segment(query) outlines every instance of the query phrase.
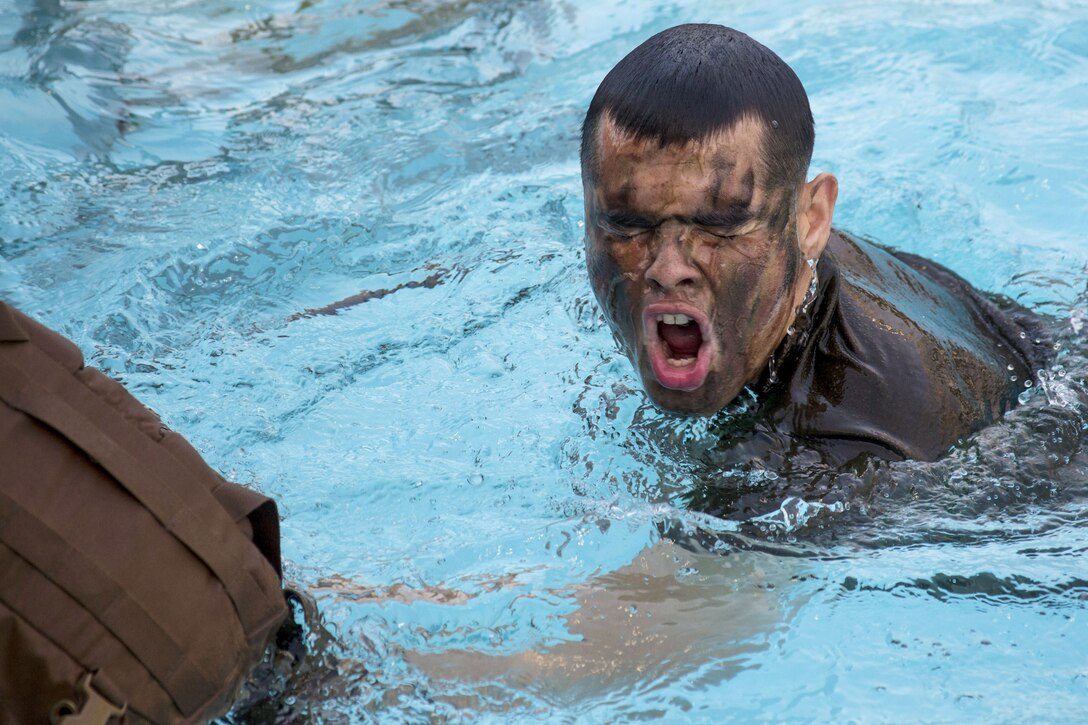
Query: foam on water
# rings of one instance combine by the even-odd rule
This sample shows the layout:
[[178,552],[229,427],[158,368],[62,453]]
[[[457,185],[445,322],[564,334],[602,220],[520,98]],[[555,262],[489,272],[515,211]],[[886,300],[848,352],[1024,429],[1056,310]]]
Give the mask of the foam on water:
[[[189,0],[166,7],[137,0],[0,0],[0,294],[79,343],[89,360],[122,380],[227,475],[280,500],[287,576],[316,602],[308,669],[253,693],[264,702],[233,720],[402,721],[528,717],[605,721],[660,716],[675,720],[1072,720],[1088,709],[1086,484],[1088,192],[1082,169],[1088,154],[1088,10],[1075,1],[734,4],[627,2],[620,7],[563,1],[399,2]],[[715,462],[714,442],[755,408],[747,395],[713,419],[678,420],[654,410],[610,336],[584,279],[577,146],[581,116],[602,74],[643,38],[676,22],[713,20],[736,26],[781,53],[808,87],[818,128],[813,168],[840,176],[839,227],[944,263],[978,285],[1048,313],[1061,346],[1056,366],[1034,380],[1021,407],[934,463],[905,462],[832,472],[799,458],[784,472]],[[689,502],[713,499],[718,516],[688,509]]]

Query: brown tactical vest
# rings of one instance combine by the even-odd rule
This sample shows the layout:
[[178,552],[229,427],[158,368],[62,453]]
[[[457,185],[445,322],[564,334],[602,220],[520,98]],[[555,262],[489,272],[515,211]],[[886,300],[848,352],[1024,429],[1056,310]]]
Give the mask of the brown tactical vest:
[[0,301],[0,725],[51,723],[200,723],[224,713],[287,614],[281,589],[278,516],[274,501],[222,479],[181,436],[164,428],[157,417],[117,383],[96,370],[84,367],[81,352],[69,341]]

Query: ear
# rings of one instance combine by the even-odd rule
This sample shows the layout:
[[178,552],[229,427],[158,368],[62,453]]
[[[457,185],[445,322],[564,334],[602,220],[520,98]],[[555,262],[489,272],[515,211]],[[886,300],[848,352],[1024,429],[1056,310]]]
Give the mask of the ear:
[[825,172],[818,175],[802,187],[798,202],[797,227],[799,247],[805,259],[817,259],[823,251],[830,234],[833,214],[838,192],[838,183],[835,175]]

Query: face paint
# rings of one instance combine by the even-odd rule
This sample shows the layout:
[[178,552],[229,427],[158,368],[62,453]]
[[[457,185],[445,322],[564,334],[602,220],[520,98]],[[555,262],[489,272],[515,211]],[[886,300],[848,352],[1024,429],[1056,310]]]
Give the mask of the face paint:
[[606,117],[598,127],[598,172],[586,182],[586,256],[591,284],[617,339],[641,375],[648,394],[661,407],[678,412],[712,413],[730,402],[746,384],[755,382],[792,320],[801,264],[795,229],[790,220],[793,194],[784,189],[767,189],[760,157],[761,125],[747,120],[705,141],[667,146],[621,133]]

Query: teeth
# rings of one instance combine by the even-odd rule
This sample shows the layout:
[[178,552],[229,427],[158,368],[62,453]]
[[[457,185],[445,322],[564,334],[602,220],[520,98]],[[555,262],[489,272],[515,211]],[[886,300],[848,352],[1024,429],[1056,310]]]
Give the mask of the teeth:
[[657,316],[657,321],[672,325],[687,325],[692,322],[692,318],[683,314],[661,314]]
[[686,367],[696,362],[696,358],[692,357],[687,357],[685,358],[667,358],[667,362],[670,366],[677,367]]

